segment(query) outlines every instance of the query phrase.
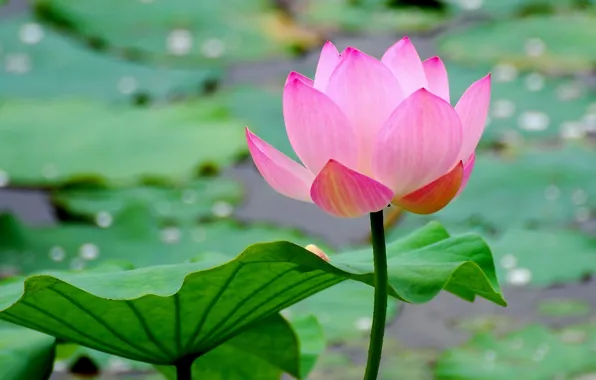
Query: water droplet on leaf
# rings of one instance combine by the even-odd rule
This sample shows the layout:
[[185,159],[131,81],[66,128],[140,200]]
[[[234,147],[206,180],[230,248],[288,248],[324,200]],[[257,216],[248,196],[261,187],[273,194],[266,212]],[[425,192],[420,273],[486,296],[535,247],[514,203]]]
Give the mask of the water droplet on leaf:
[[107,228],[111,226],[113,222],[113,218],[111,214],[109,212],[105,211],[101,211],[97,213],[95,217],[95,221],[98,226],[102,228]]
[[137,89],[138,87],[138,83],[136,79],[134,77],[130,76],[123,76],[118,82],[117,87],[119,92],[125,95],[129,95],[134,93]]
[[80,270],[84,269],[85,265],[85,260],[84,260],[80,257],[76,257],[72,259],[70,263],[70,269],[73,270]]
[[526,268],[514,268],[507,272],[507,282],[512,285],[519,286],[527,285],[531,281],[532,274],[530,270]]
[[554,201],[558,199],[560,196],[561,191],[560,190],[556,185],[549,185],[545,190],[544,194],[547,201]]
[[208,58],[217,58],[222,56],[225,51],[225,45],[223,41],[219,39],[215,38],[211,38],[204,41],[201,47],[202,54]]
[[99,255],[99,247],[98,247],[94,244],[90,243],[86,243],[82,245],[81,246],[79,250],[79,255],[82,259],[87,260],[95,260]]
[[518,70],[514,65],[507,63],[500,63],[495,66],[492,71],[493,73],[493,78],[498,82],[509,82],[515,80],[518,74]]
[[53,179],[57,177],[58,175],[58,171],[57,167],[53,164],[52,163],[48,163],[43,166],[42,171],[43,176],[48,179]]
[[533,57],[538,57],[544,54],[544,53],[546,49],[546,45],[544,41],[542,39],[538,38],[530,38],[526,40],[525,45],[525,51],[528,56]]
[[49,255],[50,259],[54,261],[59,262],[63,261],[66,257],[66,253],[64,249],[60,246],[52,246],[49,251]]
[[574,204],[579,206],[584,204],[586,203],[588,198],[588,194],[582,189],[576,189],[571,196],[571,199]]
[[506,254],[501,258],[500,262],[501,266],[505,269],[512,269],[516,267],[517,265],[517,258],[512,254]]
[[498,99],[494,101],[491,111],[492,116],[497,119],[510,118],[515,112],[515,104],[511,100],[505,99]]
[[219,201],[214,203],[212,207],[212,212],[214,216],[222,218],[224,217],[228,217],[232,214],[233,210],[233,206],[229,203],[224,201]]
[[174,244],[179,242],[181,237],[181,232],[179,228],[175,227],[165,227],[161,232],[161,241],[167,244]]
[[355,326],[357,330],[362,331],[370,331],[372,327],[372,318],[368,317],[360,317],[362,318],[358,318],[355,322]]
[[467,11],[471,11],[480,9],[483,5],[484,0],[458,0],[458,3],[461,8]]
[[32,67],[32,64],[30,58],[27,54],[21,53],[11,53],[5,55],[5,59],[4,66],[6,72],[19,75],[24,74],[30,71]]
[[560,134],[563,139],[571,140],[572,139],[579,139],[585,137],[585,130],[583,122],[571,121],[566,121],[561,124],[560,130]]
[[40,24],[36,23],[26,23],[21,26],[19,33],[19,37],[21,41],[25,44],[33,45],[38,43],[42,40],[44,36],[44,32]]
[[518,120],[518,124],[520,128],[528,131],[541,131],[545,130],[549,126],[550,122],[549,116],[542,112],[536,111],[525,111],[519,116]]
[[0,170],[0,187],[4,187],[8,185],[10,181],[10,180],[9,176],[7,172],[3,170]]
[[191,51],[193,43],[193,39],[192,35],[190,31],[186,29],[176,29],[171,31],[167,37],[167,49],[171,54],[180,56],[187,55]]
[[524,81],[525,83],[526,88],[530,91],[534,92],[542,90],[544,86],[545,82],[544,76],[538,73],[531,73],[526,76]]

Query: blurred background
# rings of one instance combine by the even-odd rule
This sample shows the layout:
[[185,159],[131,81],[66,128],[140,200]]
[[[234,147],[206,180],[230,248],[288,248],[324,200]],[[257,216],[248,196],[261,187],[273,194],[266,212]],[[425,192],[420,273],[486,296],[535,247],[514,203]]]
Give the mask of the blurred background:
[[[248,158],[243,133],[245,125],[292,157],[281,114],[281,88],[290,70],[313,75],[321,44],[329,38],[341,48],[351,44],[377,57],[401,36],[410,35],[422,58],[440,54],[448,68],[453,103],[467,86],[490,71],[494,79],[490,119],[479,149],[476,169],[464,194],[436,215],[424,217],[387,212],[390,240],[437,218],[453,233],[476,231],[490,241],[509,307],[501,308],[480,300],[472,305],[445,293],[422,307],[393,303],[384,359],[383,379],[596,380],[596,281],[591,280],[596,268],[596,6],[595,0],[41,0],[12,0],[0,5],[0,227],[0,276],[4,278],[51,269],[79,270],[113,264],[132,267],[179,262],[214,253],[234,256],[250,243],[286,239],[301,244],[316,243],[331,253],[368,243],[368,219],[334,219],[311,205],[286,199],[269,188]],[[315,313],[324,328],[330,346],[310,378],[351,380],[362,378],[372,306],[372,290],[360,284],[340,284],[286,311],[286,317]],[[112,379],[159,379],[149,366],[66,344],[59,349],[54,379],[69,379],[81,375]],[[338,304],[338,293],[351,294]]]

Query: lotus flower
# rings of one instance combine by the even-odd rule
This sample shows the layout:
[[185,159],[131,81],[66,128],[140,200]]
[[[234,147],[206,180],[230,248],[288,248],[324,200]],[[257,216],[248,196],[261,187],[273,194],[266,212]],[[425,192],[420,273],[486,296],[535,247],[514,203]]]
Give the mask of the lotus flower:
[[325,211],[339,217],[356,217],[381,210],[391,203],[414,213],[429,214],[442,209],[463,190],[473,169],[475,156],[474,152],[483,131],[490,101],[490,74],[472,84],[453,107],[450,103],[448,79],[444,63],[436,56],[422,62],[412,42],[406,36],[387,50],[380,61],[350,46],[340,53],[330,41],[322,49],[314,80],[295,72],[290,73],[283,92],[283,110],[287,133],[291,144],[302,164],[297,163],[246,129],[247,142],[255,164],[263,177],[279,193],[301,201],[313,202]]

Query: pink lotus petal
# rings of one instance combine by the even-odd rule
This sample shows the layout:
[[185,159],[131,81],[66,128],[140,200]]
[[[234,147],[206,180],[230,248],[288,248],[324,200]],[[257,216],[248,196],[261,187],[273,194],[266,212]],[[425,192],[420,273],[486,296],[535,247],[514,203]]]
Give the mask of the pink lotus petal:
[[428,83],[427,89],[432,93],[444,99],[445,101],[450,102],[450,92],[447,72],[445,66],[439,57],[431,57],[422,63]]
[[297,72],[290,72],[287,79],[286,80],[285,85],[287,85],[287,84],[295,79],[297,79],[301,81],[309,86],[313,87],[313,80],[304,75]]
[[334,44],[328,41],[323,46],[317,66],[314,83],[314,87],[319,90],[324,92],[327,86],[330,77],[333,72],[338,64],[340,60],[340,56],[338,51]]
[[356,135],[350,123],[339,107],[323,93],[297,79],[285,85],[283,100],[283,111],[288,136],[293,148],[306,167],[313,173],[318,173],[330,159],[334,159],[349,167],[354,168],[358,159]]
[[473,153],[471,157],[464,163],[463,172],[463,176],[461,184],[458,192],[456,196],[460,196],[459,195],[465,188],[468,182],[474,168],[475,164],[475,153]]
[[464,167],[461,161],[449,172],[429,184],[401,198],[393,200],[393,203],[412,213],[421,214],[425,215],[434,213],[445,207],[457,194],[460,188],[464,174]]
[[406,97],[417,90],[427,86],[427,78],[424,71],[421,60],[414,46],[408,37],[404,37],[388,49],[382,57],[382,63],[389,68],[398,81]]
[[467,160],[474,152],[483,132],[485,125],[490,103],[491,79],[490,74],[471,85],[464,93],[455,107],[455,109],[461,119],[463,131],[463,140],[459,157],[460,160]]
[[330,214],[340,217],[358,217],[367,213],[379,211],[389,204],[393,196],[393,192],[388,188],[382,184],[372,179],[346,167],[334,160],[330,160],[315,179],[312,185],[311,192],[311,197],[315,204]]
[[358,170],[364,173],[370,173],[370,160],[376,136],[387,118],[403,98],[402,92],[396,79],[386,67],[377,60],[353,48],[348,47],[342,55],[342,60],[331,76],[325,92],[342,110],[354,127],[359,144],[358,151],[360,159]]
[[462,127],[458,115],[450,104],[425,89],[420,89],[400,104],[386,122],[378,137],[373,158],[373,170],[376,179],[388,186],[399,196],[407,194],[427,184],[443,175],[454,167],[461,147],[462,135]]
[[255,135],[246,127],[246,137],[249,149],[256,166],[261,174],[273,189],[286,196],[299,200],[308,202],[312,202],[310,196],[310,187],[315,177],[304,167],[289,158]]

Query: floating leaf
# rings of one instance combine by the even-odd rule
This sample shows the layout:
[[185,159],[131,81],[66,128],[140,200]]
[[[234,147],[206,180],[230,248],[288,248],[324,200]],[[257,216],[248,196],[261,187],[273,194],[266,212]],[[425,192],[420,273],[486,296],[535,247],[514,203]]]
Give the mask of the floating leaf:
[[450,6],[450,10],[456,13],[463,12],[469,12],[478,13],[494,19],[498,19],[515,16],[526,16],[534,14],[544,14],[564,12],[585,8],[588,3],[593,3],[593,0],[512,0],[487,1],[481,0],[477,1],[463,0],[444,0],[445,3]]
[[46,227],[32,228],[25,226],[9,215],[0,216],[0,257],[4,268],[13,268],[13,272],[31,273],[41,270],[78,270],[88,267],[96,267],[98,263],[117,263],[123,260],[137,267],[142,267],[150,265],[181,263],[204,256],[212,257],[217,256],[224,260],[231,258],[248,245],[256,241],[270,241],[278,239],[285,239],[295,241],[305,245],[313,242],[293,230],[255,225],[244,227],[232,221],[224,220],[213,223],[162,226],[146,208],[132,206],[114,217],[113,224],[108,228],[101,228],[77,223]]
[[303,50],[318,42],[318,37],[311,32],[301,29],[288,18],[274,9],[272,2],[260,0],[256,1],[230,0],[225,2],[209,1],[175,0],[164,2],[145,3],[134,0],[111,0],[98,3],[92,0],[85,0],[74,2],[59,0],[35,0],[38,15],[69,29],[97,44],[120,50],[134,56],[155,61],[189,65],[256,60],[290,53],[296,49]]
[[591,307],[589,303],[583,300],[575,299],[558,298],[556,299],[549,299],[542,301],[538,304],[538,312],[543,315],[554,317],[565,317],[588,316],[591,311]]
[[[343,282],[310,297],[288,309],[284,315],[291,320],[296,316],[307,314],[315,315],[325,331],[325,335],[328,341],[334,343],[340,343],[360,337],[369,335],[372,322],[373,298],[373,289],[361,283],[355,282]],[[389,299],[387,311],[387,323],[391,323],[398,309],[398,301]],[[333,260],[337,256],[331,256]]]
[[[348,279],[373,285],[372,256],[369,250],[356,251],[337,256],[333,266],[305,249],[288,242],[254,244],[232,261],[216,267],[212,265],[214,258],[188,264],[150,267],[131,271],[83,273],[54,273],[31,276],[22,281],[13,281],[0,287],[0,318],[53,335],[64,340],[132,359],[156,364],[171,365],[181,358],[193,354],[205,354],[278,312],[316,293]],[[406,238],[388,246],[389,294],[405,301],[418,303],[429,301],[443,289],[470,301],[478,295],[500,305],[505,305],[496,279],[490,250],[479,237],[471,235],[451,238],[439,224],[431,224]]]
[[480,25],[445,37],[439,46],[442,56],[467,64],[485,64],[510,63],[519,69],[561,73],[587,72],[591,70],[596,59],[596,48],[592,42],[596,37],[596,31],[593,26],[596,21],[596,16],[592,13],[583,11],[578,13],[563,15],[541,15]]
[[510,64],[498,63],[494,66],[469,67],[456,64],[452,62],[446,62],[450,83],[452,104],[456,104],[463,91],[475,81],[492,71],[491,106],[488,122],[481,141],[481,146],[494,145],[494,143],[517,144],[524,141],[566,139],[578,139],[584,137],[587,132],[596,130],[596,93],[576,78],[568,77],[549,77],[536,72],[520,71]]
[[468,380],[476,379],[501,380],[516,378],[527,380],[538,380],[560,378],[565,378],[596,370],[596,358],[593,354],[594,339],[596,330],[593,324],[566,327],[560,331],[551,331],[541,326],[531,326],[501,338],[484,333],[476,335],[471,341],[463,346],[448,350],[438,361],[436,367],[436,375],[439,380],[455,379]]
[[[570,146],[562,150],[530,151],[511,157],[498,157],[491,155],[478,155],[474,172],[464,192],[446,208],[429,217],[406,215],[403,222],[411,228],[427,223],[430,219],[437,219],[456,230],[467,230],[474,227],[480,227],[487,232],[503,232],[511,228],[565,226],[575,221],[584,222],[590,217],[590,209],[596,207],[596,184],[593,180],[594,167],[592,163],[596,161],[596,152],[589,149]],[[396,229],[396,234],[405,227],[401,223]],[[509,208],[502,205],[515,205],[515,213]]]
[[559,284],[578,281],[586,276],[596,272],[596,240],[578,232],[573,231],[539,230],[541,231],[519,230],[509,230],[501,239],[494,239],[492,246],[496,261],[499,265],[499,276],[502,280],[514,285],[523,285],[530,284],[542,286],[555,283]]
[[[218,70],[202,68],[186,70],[146,66],[91,51],[64,37],[29,17],[17,17],[2,21],[0,28],[0,43],[3,49],[4,70],[0,71],[0,98],[7,97],[53,99],[60,97],[82,97],[103,100],[126,101],[148,99],[161,99],[180,94],[201,94],[209,84],[217,80],[220,75]],[[79,128],[93,119],[86,119]]]
[[146,109],[118,106],[110,106],[87,101],[73,100],[40,101],[10,100],[3,101],[0,107],[0,137],[4,145],[0,152],[1,169],[9,176],[11,183],[22,185],[55,185],[70,181],[85,180],[104,181],[112,185],[131,185],[145,179],[180,181],[190,180],[202,167],[217,168],[231,163],[241,153],[246,151],[242,133],[243,122],[230,117],[225,109],[215,99],[205,98],[197,101]]
[[48,378],[52,371],[55,352],[55,340],[53,337],[31,330],[5,322],[0,322],[0,378],[4,380],[18,380],[22,379],[35,380],[44,380]]
[[418,32],[433,30],[447,21],[447,17],[442,11],[413,7],[390,6],[387,1],[369,0],[355,2],[348,0],[310,0],[302,7],[299,17],[304,23],[336,31],[363,32],[361,31],[374,32],[401,31]]
[[233,205],[238,204],[242,196],[242,188],[238,182],[229,178],[213,177],[195,179],[186,186],[180,187],[141,186],[137,187],[113,189],[105,188],[79,188],[59,190],[53,193],[52,201],[72,214],[81,215],[94,220],[101,226],[109,226],[113,216],[121,212],[130,204],[141,204],[145,207],[152,209],[159,218],[171,221],[182,221],[186,222],[205,218],[229,216],[233,209]]
[[242,87],[236,88],[228,93],[224,98],[232,114],[241,119],[245,120],[250,129],[281,151],[290,157],[298,159],[294,151],[289,142],[285,128],[284,120],[282,110],[282,88],[280,84],[269,89],[257,87]]

